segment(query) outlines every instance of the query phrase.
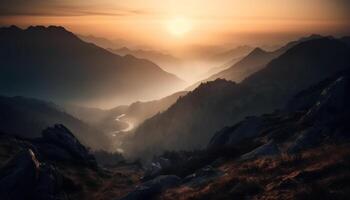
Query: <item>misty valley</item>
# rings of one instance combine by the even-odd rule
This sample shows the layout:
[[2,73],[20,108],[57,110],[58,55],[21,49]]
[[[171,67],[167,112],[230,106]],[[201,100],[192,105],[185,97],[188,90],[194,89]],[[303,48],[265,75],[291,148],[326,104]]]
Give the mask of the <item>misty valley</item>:
[[[190,46],[180,53],[168,51],[161,48],[147,48],[135,43],[71,31],[72,24],[43,26],[39,25],[21,26],[11,25],[11,18],[0,29],[0,200],[160,200],[209,200],[244,199],[259,200],[296,199],[307,200],[320,199],[345,200],[350,198],[350,37],[345,34],[304,34],[274,43],[265,42],[261,37],[261,45],[245,42],[222,49],[223,44]],[[194,29],[185,17],[176,17],[167,24],[167,29],[176,44]],[[90,11],[77,11],[73,9],[75,15],[65,11],[63,16],[73,23],[73,17],[89,15]],[[58,13],[43,17],[54,25]],[[97,15],[110,15],[96,10]],[[123,12],[112,15],[121,16],[128,15]],[[126,13],[142,13],[135,10]]]

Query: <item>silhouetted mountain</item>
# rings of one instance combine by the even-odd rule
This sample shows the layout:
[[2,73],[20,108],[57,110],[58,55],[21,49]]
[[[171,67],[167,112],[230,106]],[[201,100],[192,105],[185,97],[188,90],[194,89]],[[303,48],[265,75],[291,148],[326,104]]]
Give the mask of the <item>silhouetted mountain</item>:
[[182,86],[183,82],[175,76],[164,71],[156,65],[148,60],[136,58],[132,56],[118,56],[106,50],[89,43],[84,42],[72,33],[61,27],[50,26],[46,27],[39,26],[31,27],[23,30],[13,26],[12,27],[0,29],[0,57],[1,61],[0,76],[0,93],[12,96],[16,95],[37,97],[41,99],[55,99],[56,102],[67,101],[76,103],[97,104],[100,106],[114,105],[120,103],[126,103],[142,99],[144,100],[158,98],[174,92]]
[[[135,135],[130,142],[130,151],[134,150],[138,154],[151,155],[166,150],[194,149],[202,147],[208,143],[214,131],[223,127],[232,122],[236,122],[246,116],[270,112],[275,109],[281,108],[289,99],[299,91],[312,85],[340,71],[350,67],[350,47],[339,40],[327,38],[322,38],[303,42],[293,47],[271,62],[263,69],[257,72],[246,79],[242,83],[238,84],[222,80],[218,80],[201,85],[196,89],[180,99],[166,111],[147,120],[135,131]],[[256,54],[263,53],[259,50],[255,50]]]
[[324,37],[318,34],[312,34],[306,37],[303,37],[295,41],[292,41],[288,43],[282,47],[276,50],[275,49],[276,54],[280,55],[291,48],[300,43],[303,42],[311,40],[320,39]]
[[109,149],[110,147],[109,139],[103,133],[75,118],[65,112],[55,104],[39,100],[21,97],[2,97],[0,99],[0,132],[11,134],[27,138],[39,137],[42,130],[57,123],[65,124],[67,127],[75,132],[77,137],[86,145],[95,149]]
[[349,45],[350,45],[350,36],[344,36],[346,37],[342,37],[341,40]]
[[247,77],[263,68],[271,61],[281,55],[289,49],[302,42],[309,41],[307,40],[319,39],[323,37],[319,35],[310,35],[312,36],[302,38],[296,41],[289,42],[284,46],[274,51],[270,52],[265,51],[260,48],[256,48],[243,58],[237,62],[235,62],[232,66],[217,73],[213,75],[208,78],[197,83],[187,89],[192,90],[196,87],[202,82],[212,81],[218,78],[221,78],[234,81],[236,82],[240,82]]
[[183,66],[184,62],[180,59],[173,56],[167,53],[159,52],[161,51],[149,50],[137,49],[133,50],[126,47],[122,47],[124,48],[114,49],[109,49],[109,51],[122,56],[128,55],[132,55],[138,58],[140,58],[147,59],[155,63],[161,67],[162,69],[166,71],[178,75],[176,76],[181,76],[183,72]]

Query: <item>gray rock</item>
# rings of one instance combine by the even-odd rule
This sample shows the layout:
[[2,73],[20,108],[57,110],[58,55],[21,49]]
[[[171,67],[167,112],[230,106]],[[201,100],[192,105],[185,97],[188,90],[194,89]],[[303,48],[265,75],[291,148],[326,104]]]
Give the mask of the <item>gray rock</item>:
[[1,170],[0,175],[0,195],[1,199],[8,200],[14,200],[27,199],[31,194],[35,187],[34,183],[35,183],[39,174],[39,167],[40,163],[36,159],[32,150],[28,150],[22,152],[13,159]]
[[147,166],[146,166],[145,170],[145,174],[143,178],[141,179],[146,180],[147,180],[155,178],[157,176],[159,176],[162,170],[162,169],[170,167],[172,164],[170,160],[161,156],[159,157],[154,158],[152,162]]
[[306,129],[298,133],[297,138],[288,146],[287,152],[292,154],[297,153],[301,151],[318,145],[324,141],[331,138],[337,140],[341,140],[346,139],[346,134],[343,134],[344,126],[348,126],[349,119],[349,78],[346,76],[341,76],[326,87],[322,91],[317,101],[300,120],[299,123],[302,125],[306,125]]
[[162,175],[164,176],[159,176],[156,178],[146,182],[136,187],[134,191],[131,192],[121,199],[122,200],[143,200],[152,198],[153,196],[162,192],[170,188],[178,186],[180,184],[181,180],[180,178],[174,175]]
[[20,153],[7,164],[0,172],[0,198],[3,200],[24,200],[22,199],[31,200],[62,200],[67,199],[61,188],[60,173],[51,165],[47,165],[38,161],[33,151],[29,149],[24,151]]
[[294,154],[306,149],[310,148],[320,143],[325,135],[324,134],[322,131],[326,131],[320,127],[311,127],[301,132],[292,144],[288,147],[287,152],[290,154]]
[[224,174],[220,171],[214,168],[209,165],[196,171],[196,172],[184,178],[183,183],[188,186],[191,187],[198,187],[213,180],[214,179]]
[[243,160],[255,158],[259,156],[272,156],[276,155],[280,153],[280,151],[277,145],[272,141],[269,142],[257,148],[252,151],[241,156],[241,160],[242,158]]
[[339,117],[342,117],[342,115],[338,115],[349,109],[348,103],[349,97],[349,81],[347,77],[340,77],[326,88],[322,92],[318,100],[315,105],[311,107],[307,113],[301,120],[302,123],[317,123],[315,125],[335,122],[339,120]]

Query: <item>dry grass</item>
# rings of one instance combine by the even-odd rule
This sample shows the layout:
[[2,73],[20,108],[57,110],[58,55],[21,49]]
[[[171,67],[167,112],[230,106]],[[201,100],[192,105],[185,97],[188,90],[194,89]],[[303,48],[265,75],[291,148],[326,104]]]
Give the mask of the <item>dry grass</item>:
[[350,199],[350,145],[336,146],[328,145],[323,147],[307,151],[299,155],[282,155],[276,158],[264,158],[243,162],[231,161],[226,163],[219,168],[227,174],[200,188],[194,188],[182,187],[169,190],[163,193],[159,199],[179,199],[183,200],[202,199],[270,199]]

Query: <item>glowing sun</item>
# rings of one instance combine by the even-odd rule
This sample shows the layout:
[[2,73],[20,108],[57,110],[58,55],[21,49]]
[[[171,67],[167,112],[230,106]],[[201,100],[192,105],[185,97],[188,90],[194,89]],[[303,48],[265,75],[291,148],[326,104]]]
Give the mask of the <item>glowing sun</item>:
[[175,17],[167,22],[167,29],[171,35],[172,34],[174,36],[179,37],[184,35],[190,31],[191,29],[191,24],[189,20],[183,17]]

